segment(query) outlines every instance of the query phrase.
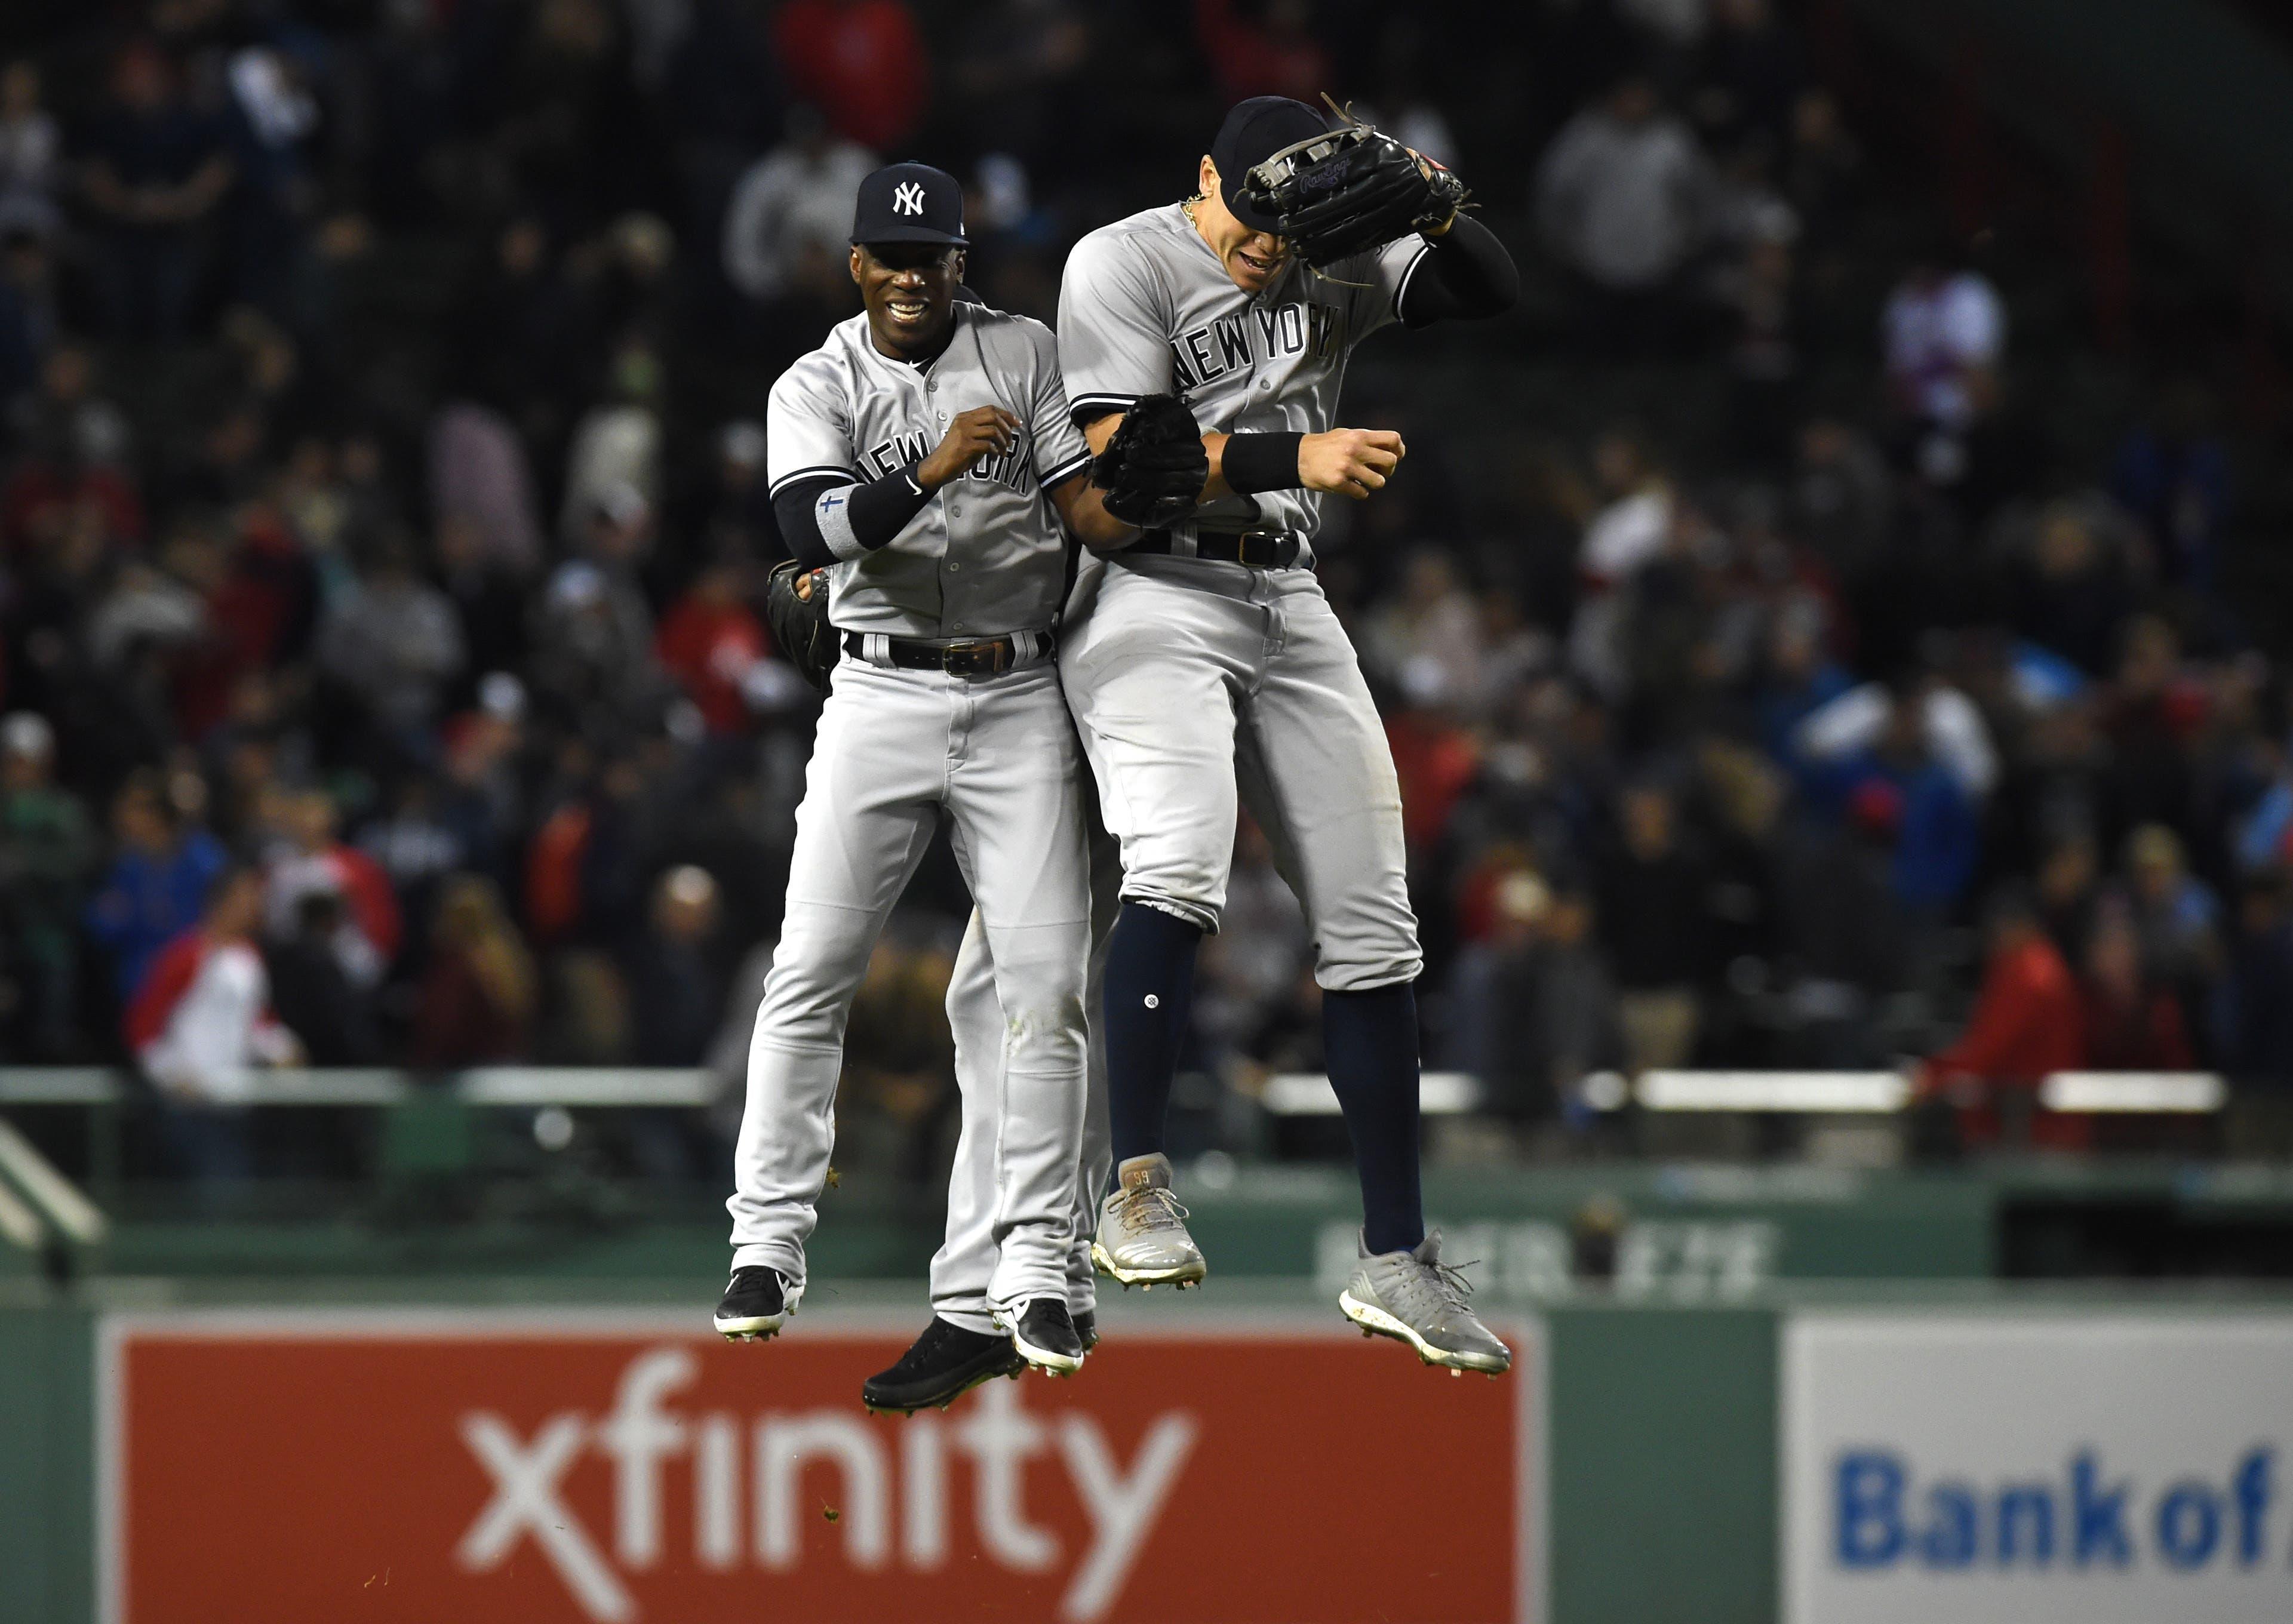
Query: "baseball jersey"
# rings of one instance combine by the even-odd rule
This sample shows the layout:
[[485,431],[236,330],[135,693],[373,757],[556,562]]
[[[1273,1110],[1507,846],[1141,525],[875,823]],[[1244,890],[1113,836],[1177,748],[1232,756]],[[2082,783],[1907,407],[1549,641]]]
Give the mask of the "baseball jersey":
[[[1171,392],[1184,397],[1205,432],[1323,432],[1333,428],[1346,361],[1353,346],[1396,318],[1398,303],[1429,246],[1414,234],[1316,274],[1294,256],[1262,293],[1243,292],[1178,203],[1143,212],[1087,234],[1070,254],[1062,286],[1057,329],[1061,368],[1073,407],[1083,420],[1124,409],[1144,394]],[[1317,527],[1324,493],[1298,489],[1220,498],[1196,510],[1196,518],[1290,529],[1310,537]]]
[[871,552],[837,546],[832,524],[822,523],[839,560],[831,573],[831,621],[839,628],[923,640],[976,637],[1049,626],[1065,588],[1067,545],[1062,522],[1047,492],[1088,467],[1091,455],[1069,411],[1050,331],[1032,319],[960,301],[951,343],[936,359],[920,367],[884,355],[874,345],[864,312],[836,326],[820,349],[799,360],[774,384],[767,414],[767,477],[775,496],[793,481],[829,474],[870,482],[929,455],[960,413],[987,404],[1003,407],[1023,425],[1009,453],[982,457],[940,489],[892,541]]

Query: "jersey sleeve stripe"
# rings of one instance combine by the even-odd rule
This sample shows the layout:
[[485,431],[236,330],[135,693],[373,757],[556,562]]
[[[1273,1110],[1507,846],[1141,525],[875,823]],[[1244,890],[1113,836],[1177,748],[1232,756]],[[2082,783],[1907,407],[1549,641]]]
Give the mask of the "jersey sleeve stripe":
[[858,481],[859,475],[847,465],[822,465],[809,466],[794,470],[772,481],[768,488],[767,496],[776,497],[793,484],[800,481],[825,476],[832,476]]
[[1401,315],[1407,291],[1413,279],[1433,248],[1430,242],[1422,242],[1406,267],[1395,291],[1393,301],[1393,313],[1398,319]]
[[1053,489],[1091,465],[1096,457],[1087,451],[1062,466],[1041,476],[1041,484],[1045,490]]
[[1125,409],[1134,405],[1142,397],[1138,394],[1094,393],[1074,397],[1070,401],[1071,416],[1080,416],[1087,408],[1098,408],[1101,413],[1106,408]]

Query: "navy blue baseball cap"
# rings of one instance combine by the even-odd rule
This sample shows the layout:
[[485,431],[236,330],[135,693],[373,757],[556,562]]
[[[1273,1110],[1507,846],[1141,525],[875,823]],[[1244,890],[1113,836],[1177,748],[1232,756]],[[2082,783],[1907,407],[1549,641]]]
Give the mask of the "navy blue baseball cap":
[[962,188],[953,176],[942,170],[920,163],[905,162],[882,167],[865,177],[858,188],[851,240],[855,244],[911,242],[968,246],[964,230]]
[[1255,230],[1273,232],[1277,230],[1276,221],[1245,203],[1240,190],[1250,171],[1280,150],[1328,133],[1329,125],[1323,114],[1304,103],[1285,97],[1262,96],[1244,100],[1230,109],[1211,145],[1209,154],[1218,172],[1222,200],[1237,219]]

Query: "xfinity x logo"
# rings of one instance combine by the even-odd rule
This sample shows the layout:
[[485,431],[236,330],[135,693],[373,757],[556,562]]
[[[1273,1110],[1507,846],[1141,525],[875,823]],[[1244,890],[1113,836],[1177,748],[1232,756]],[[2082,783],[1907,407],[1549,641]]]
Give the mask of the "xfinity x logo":
[[[1071,1562],[1059,1610],[1069,1624],[1090,1624],[1111,1609],[1194,1447],[1199,1428],[1191,1413],[1171,1410],[1154,1418],[1128,1463],[1118,1458],[1096,1419],[1071,1411],[1053,1420],[1026,1412],[1018,1383],[990,1382],[952,1422],[926,1413],[890,1425],[841,1409],[682,1415],[668,1402],[699,1374],[693,1352],[667,1345],[641,1353],[624,1368],[610,1410],[599,1417],[571,1410],[547,1418],[526,1436],[493,1410],[464,1412],[458,1431],[490,1483],[490,1493],[454,1553],[463,1569],[480,1573],[500,1567],[530,1539],[588,1618],[601,1624],[636,1624],[641,1613],[627,1579],[660,1565],[673,1537],[686,1538],[701,1569],[729,1573],[746,1564],[783,1572],[822,1555],[817,1547],[826,1501],[844,1563],[864,1571],[947,1570],[954,1558],[951,1483],[968,1467],[968,1499],[979,1554],[1017,1574],[1047,1574]],[[1083,1548],[1066,1552],[1054,1531],[1029,1519],[1022,1493],[1028,1463],[1047,1455],[1062,1462],[1090,1525]],[[565,1480],[586,1458],[609,1464],[612,1483],[612,1528],[592,1531],[564,1496]],[[672,1529],[666,1507],[689,1499],[667,1488],[671,1471],[690,1474],[690,1529]]]

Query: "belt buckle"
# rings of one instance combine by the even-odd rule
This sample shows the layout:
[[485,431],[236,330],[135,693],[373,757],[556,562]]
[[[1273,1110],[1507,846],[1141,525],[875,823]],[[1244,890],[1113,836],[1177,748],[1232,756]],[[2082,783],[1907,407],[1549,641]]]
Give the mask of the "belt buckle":
[[1288,533],[1282,529],[1256,529],[1238,534],[1236,547],[1237,562],[1252,568],[1269,569],[1278,566],[1281,544]]
[[943,668],[947,675],[970,676],[1000,675],[1009,668],[1015,645],[1009,637],[950,644],[944,650]]

